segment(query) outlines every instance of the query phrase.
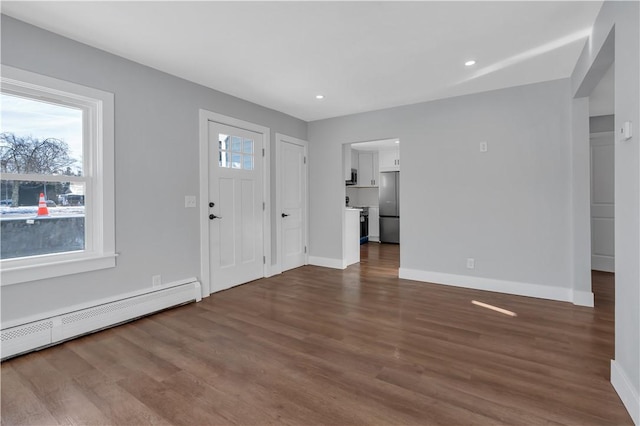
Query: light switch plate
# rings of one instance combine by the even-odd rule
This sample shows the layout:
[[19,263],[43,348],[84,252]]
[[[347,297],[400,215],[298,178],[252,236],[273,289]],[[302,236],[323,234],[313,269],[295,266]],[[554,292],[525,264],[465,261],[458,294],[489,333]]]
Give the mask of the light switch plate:
[[480,141],[480,152],[484,152],[483,153],[488,151],[488,145],[486,141],[482,141],[481,143]]
[[195,208],[196,206],[196,196],[188,195],[186,196],[185,197],[185,208]]

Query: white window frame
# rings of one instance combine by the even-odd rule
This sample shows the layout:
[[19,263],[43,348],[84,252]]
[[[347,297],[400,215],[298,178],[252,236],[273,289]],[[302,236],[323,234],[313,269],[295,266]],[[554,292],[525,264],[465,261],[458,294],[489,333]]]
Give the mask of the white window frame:
[[[67,252],[0,260],[0,286],[8,285],[115,267],[114,157],[114,95],[104,91],[2,65],[0,81],[2,92],[79,108],[83,109],[83,177],[78,179],[68,176],[47,175],[47,182],[64,182],[78,180],[85,183],[85,250],[81,251]],[[42,180],[42,175],[15,174],[15,180]],[[14,180],[14,174],[5,173],[3,179]]]

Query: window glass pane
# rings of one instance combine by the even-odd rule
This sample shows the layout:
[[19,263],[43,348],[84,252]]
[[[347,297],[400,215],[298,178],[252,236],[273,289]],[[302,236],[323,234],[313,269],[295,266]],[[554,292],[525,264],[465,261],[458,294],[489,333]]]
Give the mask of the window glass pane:
[[229,136],[224,134],[219,134],[219,149],[222,150],[228,150],[229,148]]
[[244,139],[244,148],[243,150],[245,154],[253,154],[253,147],[254,143],[253,140],[248,139]]
[[82,124],[83,114],[81,109],[1,93],[0,119],[2,123],[0,137],[0,172],[5,173],[12,173],[70,175],[82,176],[83,140]]
[[235,152],[242,152],[242,138],[236,136],[232,136],[231,139],[232,147],[232,151]]
[[228,168],[231,166],[230,161],[230,153],[224,151],[220,151],[219,154],[219,166],[224,168]]
[[243,169],[248,170],[253,170],[253,156],[249,155],[245,155],[243,159]]
[[[1,201],[0,210],[0,230],[2,238],[0,249],[0,259],[5,259],[81,250],[85,250],[85,183],[33,182],[1,179],[0,184]],[[40,205],[40,194],[42,194],[42,205]]]
[[232,156],[232,168],[237,169],[241,169],[242,167],[242,155],[233,153]]

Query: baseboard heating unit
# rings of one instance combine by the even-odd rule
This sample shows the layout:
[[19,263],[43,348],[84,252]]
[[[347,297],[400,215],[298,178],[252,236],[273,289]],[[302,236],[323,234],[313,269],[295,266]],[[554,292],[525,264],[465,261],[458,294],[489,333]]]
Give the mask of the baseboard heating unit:
[[174,283],[155,289],[106,302],[33,321],[1,329],[1,354],[2,360],[35,350],[41,349],[77,337],[127,322],[165,309],[192,302],[201,300],[201,287],[198,281],[192,279]]

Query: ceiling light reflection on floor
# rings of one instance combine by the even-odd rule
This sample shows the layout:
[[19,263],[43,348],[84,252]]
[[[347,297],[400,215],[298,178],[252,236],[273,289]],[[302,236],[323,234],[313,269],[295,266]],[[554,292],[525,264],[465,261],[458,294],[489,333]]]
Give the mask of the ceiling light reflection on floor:
[[509,316],[516,317],[517,315],[516,313],[508,310],[491,305],[481,302],[474,300],[472,300],[472,304],[492,310],[496,311]]

